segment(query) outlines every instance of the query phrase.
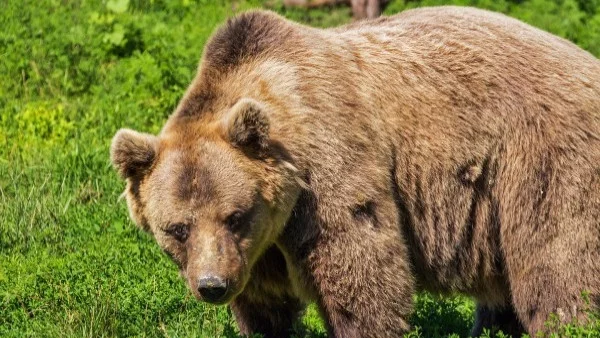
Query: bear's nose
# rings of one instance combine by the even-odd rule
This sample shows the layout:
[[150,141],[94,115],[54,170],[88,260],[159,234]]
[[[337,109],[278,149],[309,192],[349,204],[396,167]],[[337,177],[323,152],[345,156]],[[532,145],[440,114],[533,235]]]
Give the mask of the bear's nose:
[[198,287],[198,291],[204,300],[208,302],[214,303],[219,302],[227,292],[227,283],[225,280],[215,276],[207,276],[199,278]]

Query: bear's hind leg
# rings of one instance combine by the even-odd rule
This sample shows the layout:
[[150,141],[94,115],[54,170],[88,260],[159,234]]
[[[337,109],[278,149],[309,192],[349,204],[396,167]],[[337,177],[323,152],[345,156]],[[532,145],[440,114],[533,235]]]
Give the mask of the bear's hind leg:
[[493,308],[481,304],[477,304],[475,319],[475,323],[471,333],[472,337],[479,337],[486,328],[494,337],[497,332],[501,331],[505,334],[515,338],[520,338],[525,332],[525,330],[521,324],[514,310],[510,304],[503,308]]
[[552,314],[556,315],[560,323],[569,323],[573,321],[583,323],[587,321],[586,306],[582,292],[589,290],[584,284],[576,279],[584,273],[577,274],[566,269],[559,270],[542,266],[538,266],[530,270],[520,278],[511,279],[511,290],[515,309],[521,321],[529,334],[533,336],[540,332],[552,331],[554,329],[544,326]]

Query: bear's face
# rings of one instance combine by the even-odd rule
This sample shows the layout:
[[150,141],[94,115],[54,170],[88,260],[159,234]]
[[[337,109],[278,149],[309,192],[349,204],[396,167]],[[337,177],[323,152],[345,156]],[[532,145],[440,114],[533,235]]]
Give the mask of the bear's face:
[[264,251],[274,243],[283,228],[300,191],[295,168],[270,145],[267,116],[262,105],[254,100],[242,99],[218,120],[198,122],[177,126],[172,124],[157,137],[128,130],[120,130],[113,139],[111,155],[114,166],[127,181],[126,197],[131,216],[135,223],[152,234],[163,250],[176,262],[194,295],[204,301],[220,304],[227,303],[242,291],[250,276],[253,265]]

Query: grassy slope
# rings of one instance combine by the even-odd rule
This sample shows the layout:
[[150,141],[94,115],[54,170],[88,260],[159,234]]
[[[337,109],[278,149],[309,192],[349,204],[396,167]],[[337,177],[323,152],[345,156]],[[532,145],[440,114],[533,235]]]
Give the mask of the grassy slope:
[[[125,204],[117,199],[124,187],[110,168],[108,153],[109,140],[118,128],[125,127],[156,133],[172,109],[193,76],[204,43],[216,25],[237,12],[261,5],[259,1],[210,1],[112,0],[105,2],[63,1],[55,0],[25,1],[12,0],[0,2],[0,103],[0,336],[236,336],[235,326],[227,309],[204,305],[193,300],[179,278],[175,267],[160,251],[149,236],[137,230],[128,219]],[[574,40],[599,55],[600,19],[597,3],[585,1],[587,12],[577,2],[567,0],[553,7],[542,0],[531,0],[518,6],[506,1],[454,1],[505,11]],[[473,303],[462,298],[439,300],[427,295],[420,295],[413,322],[418,328],[412,335],[433,336],[466,335],[472,322]],[[348,20],[349,10],[345,8],[310,11],[285,11],[276,3],[270,6],[294,19],[318,26],[331,26]],[[307,329],[298,336],[324,336],[322,324],[312,307],[305,319]],[[448,1],[394,1],[387,9],[388,14],[423,3],[440,4]]]

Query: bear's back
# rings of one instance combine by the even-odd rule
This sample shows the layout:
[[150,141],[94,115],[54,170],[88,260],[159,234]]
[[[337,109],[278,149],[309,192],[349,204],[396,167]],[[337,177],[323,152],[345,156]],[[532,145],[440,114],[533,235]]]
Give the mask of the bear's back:
[[386,98],[379,110],[389,110],[387,117],[420,105],[424,109],[414,108],[423,112],[435,106],[436,114],[447,115],[450,120],[460,115],[467,119],[489,118],[486,122],[491,130],[515,129],[530,124],[532,119],[555,120],[572,127],[582,126],[596,134],[600,134],[600,61],[571,42],[499,13],[465,7],[444,6],[409,10],[393,16],[370,21],[355,23],[327,31],[331,41],[338,41],[353,56],[346,59],[362,67],[354,76],[364,77],[363,84],[358,84],[357,93],[369,93],[364,97],[378,93]]

